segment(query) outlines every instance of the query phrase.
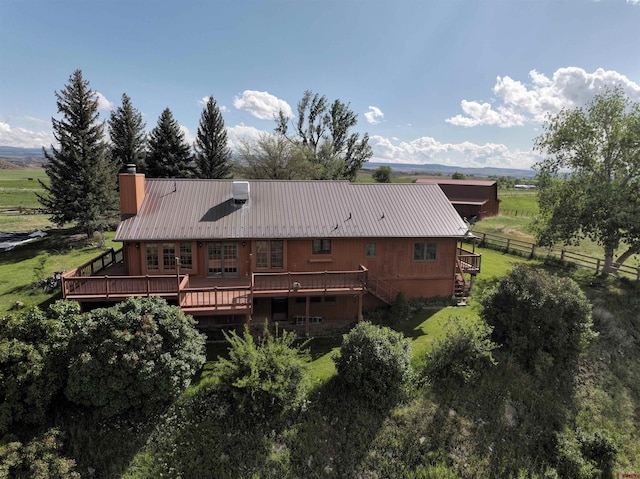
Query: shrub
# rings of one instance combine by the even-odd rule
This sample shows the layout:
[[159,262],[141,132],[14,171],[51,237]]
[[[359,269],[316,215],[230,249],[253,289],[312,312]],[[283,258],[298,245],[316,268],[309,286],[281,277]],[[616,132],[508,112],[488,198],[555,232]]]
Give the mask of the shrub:
[[543,271],[537,271],[525,265],[516,265],[511,272],[498,283],[497,287],[482,300],[483,309],[481,315],[488,324],[493,327],[492,339],[499,344],[504,345],[511,356],[521,364],[525,370],[532,371],[539,369],[547,370],[551,367],[569,368],[574,365],[578,355],[595,335],[592,329],[591,306],[584,294],[572,279],[552,276]]
[[69,368],[69,378],[65,392],[68,399],[79,404],[98,408],[99,414],[107,417],[133,410],[147,414],[178,396],[189,384],[192,378],[205,362],[205,336],[196,331],[194,319],[184,314],[178,307],[170,306],[160,297],[129,299],[109,309],[97,309],[87,314],[81,329],[70,346],[72,353]]
[[0,477],[10,479],[80,479],[81,475],[74,471],[75,461],[59,456],[59,451],[61,447],[60,432],[52,428],[41,436],[34,439],[25,445],[17,441],[0,445]]
[[266,322],[263,335],[255,340],[246,326],[241,337],[235,331],[224,334],[230,344],[229,358],[219,358],[214,367],[214,373],[218,382],[218,388],[239,411],[254,420],[265,421],[275,420],[301,407],[306,399],[307,386],[306,377],[308,354],[305,348],[307,343],[296,345],[296,335],[292,332],[275,330],[275,334],[268,334],[268,326]]
[[451,383],[461,385],[477,379],[483,370],[495,363],[491,352],[498,346],[490,340],[491,328],[482,322],[464,323],[458,317],[451,325],[447,325],[445,339],[437,340],[426,362],[424,369],[424,374],[431,383],[439,389]]
[[332,356],[339,378],[350,392],[381,403],[392,400],[402,388],[410,373],[410,367],[411,349],[410,344],[404,337],[402,333],[394,331],[389,328],[377,326],[367,322],[361,322],[343,337],[343,343],[339,353]]
[[403,292],[399,292],[396,297],[395,301],[391,307],[390,316],[393,321],[404,320],[408,318],[410,310],[409,304]]
[[22,421],[27,423],[36,424],[44,422],[51,400],[64,386],[66,379],[67,347],[70,335],[76,328],[79,311],[78,303],[59,301],[49,307],[46,313],[34,307],[16,316],[11,316],[0,319],[0,399],[0,434],[6,432],[11,425]]

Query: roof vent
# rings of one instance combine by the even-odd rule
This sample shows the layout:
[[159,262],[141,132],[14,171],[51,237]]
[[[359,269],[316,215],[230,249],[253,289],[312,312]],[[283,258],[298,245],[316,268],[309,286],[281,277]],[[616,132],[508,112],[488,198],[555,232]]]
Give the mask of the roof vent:
[[234,181],[232,190],[233,194],[233,199],[235,204],[243,204],[247,202],[249,198],[249,194],[250,190],[249,183],[248,181]]
[[126,167],[126,172],[129,174],[136,174],[136,165],[134,164],[127,164]]

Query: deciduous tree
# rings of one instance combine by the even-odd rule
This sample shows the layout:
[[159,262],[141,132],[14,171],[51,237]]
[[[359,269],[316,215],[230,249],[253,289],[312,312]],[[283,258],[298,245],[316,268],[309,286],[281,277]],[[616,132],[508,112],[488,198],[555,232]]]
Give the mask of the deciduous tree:
[[127,164],[135,164],[139,171],[144,171],[145,167],[146,145],[146,134],[145,130],[146,124],[143,122],[141,113],[132,106],[130,98],[126,94],[122,94],[122,105],[110,113],[109,130],[111,141],[111,150],[113,158],[118,164],[121,170],[125,168]]
[[390,183],[392,175],[392,169],[388,166],[380,166],[373,172],[372,177],[376,182],[381,183]]
[[353,181],[364,163],[372,156],[372,150],[368,143],[369,138],[366,132],[361,139],[359,133],[349,132],[357,123],[357,115],[349,109],[349,105],[337,100],[330,104],[325,96],[307,90],[298,104],[297,109],[297,116],[294,120],[295,134],[288,137],[288,126],[289,120],[281,110],[277,118],[276,132],[288,138],[303,150],[309,161],[318,167],[319,179],[347,179]]
[[316,168],[307,160],[299,149],[283,136],[279,135],[262,134],[255,140],[241,140],[238,150],[239,159],[235,167],[237,176],[248,179],[266,179],[297,180],[314,179]]
[[227,145],[227,134],[222,115],[214,98],[210,96],[201,114],[196,140],[194,147],[195,151],[196,176],[200,178],[229,178],[231,167],[231,152]]
[[535,140],[535,149],[549,156],[537,164],[540,214],[537,224],[538,243],[549,246],[556,242],[575,243],[586,237],[603,246],[605,261],[604,272],[615,271],[613,263],[616,252],[622,245],[626,249],[614,260],[620,264],[640,250],[640,142],[640,104],[631,102],[619,88],[605,90],[596,95],[588,105],[569,110],[564,110],[546,120],[544,133]]
[[192,177],[192,169],[190,165],[191,159],[191,151],[183,133],[169,108],[165,108],[158,120],[157,126],[151,131],[149,139],[149,151],[147,159],[147,176],[154,178],[167,178]]
[[51,145],[50,151],[42,149],[46,159],[45,170],[49,178],[49,183],[41,183],[47,194],[38,196],[39,201],[51,215],[50,220],[60,226],[68,222],[74,222],[90,237],[96,230],[107,228],[117,220],[118,214],[117,178],[118,166],[111,158],[104,136],[104,125],[99,119],[97,94],[90,89],[89,82],[84,79],[80,70],[76,70],[70,77],[68,83],[62,91],[56,93],[58,112],[62,114],[62,119],[52,119],[53,133],[58,145]]

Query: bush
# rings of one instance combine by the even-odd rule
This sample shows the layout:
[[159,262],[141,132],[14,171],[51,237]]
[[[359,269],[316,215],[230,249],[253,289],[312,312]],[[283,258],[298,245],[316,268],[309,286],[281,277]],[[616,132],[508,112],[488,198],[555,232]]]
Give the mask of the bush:
[[498,283],[497,287],[482,300],[482,318],[493,328],[492,339],[499,344],[504,345],[509,354],[528,371],[540,370],[545,371],[552,367],[569,369],[574,366],[578,355],[595,335],[592,329],[591,306],[584,294],[572,279],[552,276],[543,271],[537,271],[525,265],[516,265],[511,272]]
[[65,393],[68,399],[79,404],[98,408],[99,414],[107,417],[130,411],[139,411],[148,414],[175,398],[188,386],[192,378],[205,362],[205,337],[195,329],[195,321],[175,306],[170,306],[160,297],[129,299],[109,309],[97,309],[87,314],[81,329],[70,346],[72,353],[69,368],[69,378]]
[[391,307],[390,316],[393,321],[405,320],[408,318],[410,310],[409,302],[407,300],[403,292],[399,292],[396,297],[395,301]]
[[276,328],[275,334],[268,334],[268,326],[266,322],[262,338],[253,339],[246,325],[242,337],[234,332],[224,334],[231,346],[228,359],[220,357],[214,367],[214,373],[218,383],[218,388],[241,413],[255,420],[268,422],[282,417],[287,413],[301,407],[306,399],[307,386],[306,377],[308,354],[305,348],[306,342],[295,346],[296,338],[295,333],[283,330],[280,334]]
[[0,446],[0,477],[10,479],[80,479],[81,475],[74,471],[75,461],[59,456],[59,451],[61,447],[60,432],[55,429],[51,429],[41,436],[34,439],[26,445],[16,441],[7,443]]
[[382,403],[393,399],[401,390],[410,373],[411,346],[409,342],[405,340],[403,334],[386,327],[375,326],[367,322],[361,322],[343,337],[343,343],[339,353],[332,356],[340,379],[351,393]]
[[424,374],[431,383],[438,388],[443,388],[452,383],[459,386],[474,380],[489,366],[495,364],[492,352],[498,346],[490,340],[491,328],[482,322],[464,323],[458,317],[452,324],[447,326],[445,339],[437,340],[426,362],[424,369]]
[[77,303],[59,301],[49,307],[47,313],[35,307],[24,312],[15,317],[11,316],[0,319],[0,396],[2,400],[0,407],[0,434],[5,433],[11,425],[20,422],[35,424],[43,423],[53,397],[62,390],[66,381],[67,347],[70,336],[76,328],[79,315],[79,307]]

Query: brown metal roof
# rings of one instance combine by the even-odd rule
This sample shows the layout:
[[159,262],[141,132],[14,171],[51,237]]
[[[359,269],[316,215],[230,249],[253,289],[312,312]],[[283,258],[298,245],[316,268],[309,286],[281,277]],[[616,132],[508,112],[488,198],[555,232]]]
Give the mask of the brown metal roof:
[[483,180],[459,180],[440,178],[442,179],[434,178],[420,178],[416,180],[416,183],[421,184],[432,184],[455,185],[459,185],[478,186],[489,187],[495,185],[497,181]]
[[145,198],[138,214],[120,223],[115,236],[116,241],[140,240],[200,239],[300,238],[347,237],[461,237],[467,232],[467,227],[438,185],[394,184],[360,184],[341,181],[282,181],[250,180],[249,202],[241,206],[232,201],[232,180],[160,179],[146,179]]

